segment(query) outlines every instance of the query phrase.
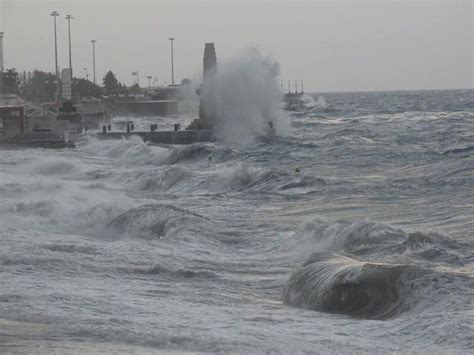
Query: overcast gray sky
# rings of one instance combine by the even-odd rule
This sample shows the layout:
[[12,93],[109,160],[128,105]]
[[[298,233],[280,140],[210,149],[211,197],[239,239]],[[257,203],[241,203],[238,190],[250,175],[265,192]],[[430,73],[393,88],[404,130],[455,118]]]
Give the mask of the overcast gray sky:
[[109,68],[116,73],[120,81],[130,84],[135,80],[130,73],[139,69],[143,85],[148,74],[159,78],[160,82],[170,83],[170,54],[168,37],[175,36],[175,75],[177,79],[197,77],[201,69],[204,42],[215,42],[218,59],[229,56],[247,46],[257,46],[281,64],[281,80],[304,80],[307,91],[336,91],[458,88],[472,88],[474,79],[473,4],[471,0],[421,1],[392,0],[366,1],[213,1],[111,0],[93,1],[65,0],[54,2],[26,0],[0,0],[0,31],[5,31],[4,46],[5,66],[23,70],[54,70],[54,46],[52,10],[58,11],[59,63],[61,67],[67,67],[67,23],[63,16],[70,14],[75,17],[72,23],[73,65],[76,76],[84,76],[83,68],[88,68],[92,74],[92,52],[90,40],[96,39],[97,77],[101,79]]

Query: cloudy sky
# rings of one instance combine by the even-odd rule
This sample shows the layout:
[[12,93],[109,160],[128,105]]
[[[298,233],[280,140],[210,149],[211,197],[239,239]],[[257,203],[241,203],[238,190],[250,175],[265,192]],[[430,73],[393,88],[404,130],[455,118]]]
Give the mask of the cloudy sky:
[[67,23],[64,16],[70,13],[74,18],[72,25],[73,66],[76,76],[84,76],[86,67],[92,74],[92,52],[90,40],[96,39],[97,77],[101,79],[107,70],[115,71],[120,81],[130,84],[134,81],[130,73],[139,70],[143,84],[147,75],[157,77],[160,83],[170,83],[170,36],[175,37],[175,75],[178,80],[184,77],[198,77],[201,69],[204,42],[215,42],[218,59],[228,57],[246,47],[256,46],[281,64],[281,80],[304,80],[307,91],[342,91],[411,89],[472,88],[474,78],[473,5],[471,0],[447,0],[425,1],[388,0],[368,1],[359,0],[305,1],[257,1],[139,0],[63,0],[55,2],[27,0],[0,0],[0,31],[4,31],[4,59],[6,67],[14,67],[18,70],[54,70],[54,46],[52,10],[58,11],[59,65],[64,68],[68,65],[67,42]]

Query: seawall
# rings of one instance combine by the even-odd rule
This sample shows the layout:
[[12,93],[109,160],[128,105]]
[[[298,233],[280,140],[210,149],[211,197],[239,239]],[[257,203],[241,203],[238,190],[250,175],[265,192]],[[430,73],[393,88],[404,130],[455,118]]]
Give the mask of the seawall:
[[166,131],[144,132],[117,132],[97,133],[97,139],[126,139],[132,136],[139,136],[145,141],[164,144],[191,144],[201,142],[216,142],[215,133],[211,130],[184,130],[180,131]]

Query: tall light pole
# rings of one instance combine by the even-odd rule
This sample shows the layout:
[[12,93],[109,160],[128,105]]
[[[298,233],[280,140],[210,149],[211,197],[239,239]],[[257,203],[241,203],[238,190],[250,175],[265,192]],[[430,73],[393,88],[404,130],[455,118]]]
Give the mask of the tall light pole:
[[151,89],[151,82],[152,76],[148,75],[147,77],[149,85],[149,92]]
[[95,46],[96,40],[91,40],[93,52],[93,83],[96,84],[96,78],[95,61]]
[[171,44],[171,73],[172,85],[176,84],[175,83],[174,80],[174,52],[173,43],[175,39],[174,37],[170,37],[169,39]]
[[57,83],[56,88],[57,88],[56,93],[57,97],[56,99],[56,103],[59,104],[60,88],[59,72],[58,67],[58,62],[57,41],[57,36],[56,17],[60,14],[56,12],[58,11],[54,11],[49,15],[54,17],[54,29],[55,49],[55,63],[56,83]]
[[4,69],[3,60],[3,40],[4,32],[0,32],[0,70],[3,74]]
[[139,72],[138,68],[136,71],[131,73],[133,75],[131,76],[135,76],[137,77],[137,81],[136,84],[139,88],[140,87]]
[[70,20],[74,18],[70,15],[68,15],[64,18],[66,18],[68,22],[68,29],[69,47],[69,59],[70,77],[72,83],[73,74],[72,69],[72,64],[71,45],[71,33]]
[[3,38],[4,32],[0,32],[0,94],[4,93],[3,92],[3,73],[4,69],[3,60]]

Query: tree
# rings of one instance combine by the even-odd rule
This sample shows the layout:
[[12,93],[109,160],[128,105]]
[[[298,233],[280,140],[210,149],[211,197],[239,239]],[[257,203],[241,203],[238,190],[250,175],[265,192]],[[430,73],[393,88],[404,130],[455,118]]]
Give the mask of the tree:
[[41,102],[54,101],[55,94],[56,90],[56,78],[54,74],[37,70],[35,70],[31,76],[26,81],[24,91],[25,98],[28,100],[32,100],[37,102]]
[[140,85],[139,87],[138,83],[136,83],[131,86],[130,85],[129,92],[134,93],[139,93],[140,91]]
[[120,90],[120,86],[118,81],[115,75],[112,71],[108,71],[104,77],[103,80],[104,89],[106,94],[111,94],[116,93]]
[[18,77],[18,74],[14,68],[10,68],[12,69],[7,69],[3,74],[3,81],[4,87],[3,91],[7,93],[17,93],[17,90],[20,84],[20,81]]
[[74,78],[72,86],[75,93],[78,93],[81,97],[90,96],[99,98],[102,94],[102,88],[88,80],[84,79],[82,79]]

